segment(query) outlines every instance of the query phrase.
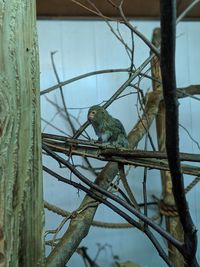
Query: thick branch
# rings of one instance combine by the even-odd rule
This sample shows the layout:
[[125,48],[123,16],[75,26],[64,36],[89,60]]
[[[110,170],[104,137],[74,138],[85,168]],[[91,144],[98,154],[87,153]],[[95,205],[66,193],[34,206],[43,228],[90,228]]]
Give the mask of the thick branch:
[[195,266],[195,257],[197,246],[196,230],[193,224],[185,196],[183,180],[180,163],[179,150],[178,118],[178,104],[176,94],[175,60],[175,39],[176,17],[175,11],[176,9],[176,1],[170,0],[160,0],[161,10],[161,69],[163,85],[163,92],[166,109],[166,147],[172,180],[173,190],[174,196],[184,233],[185,245],[184,258],[186,259],[187,265],[189,267]]
[[[63,136],[49,134],[43,133],[42,136],[43,142],[47,145],[51,147],[51,149],[58,152],[59,151],[67,154],[70,153],[76,155],[85,155],[89,157],[99,158],[104,156],[106,161],[108,159],[105,157],[111,157],[115,156],[120,157],[125,160],[128,160],[140,158],[166,159],[167,159],[167,155],[165,152],[155,151],[140,150],[136,149],[132,150],[124,148],[123,149],[112,147],[106,146],[97,142],[92,142],[70,138]],[[200,154],[180,153],[180,161],[200,162]]]
[[[115,162],[129,165],[145,167],[152,169],[169,170],[168,163],[166,160],[159,160],[155,158],[165,158],[167,157],[165,153],[156,152],[134,151],[115,149],[109,149],[97,147],[97,148],[90,146],[81,146],[77,145],[74,147],[65,143],[58,142],[47,140],[42,142],[53,151],[63,153],[69,155],[77,155],[81,156],[94,158],[99,160],[106,161]],[[181,169],[183,173],[190,175],[199,176],[200,171],[200,167],[182,164]],[[193,161],[200,162],[200,155],[182,153],[182,159],[184,160],[189,159],[187,160]]]

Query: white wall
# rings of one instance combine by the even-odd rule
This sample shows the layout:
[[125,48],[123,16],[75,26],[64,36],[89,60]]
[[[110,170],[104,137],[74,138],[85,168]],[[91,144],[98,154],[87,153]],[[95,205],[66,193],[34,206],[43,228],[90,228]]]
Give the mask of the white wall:
[[[38,21],[39,44],[40,52],[41,90],[45,89],[57,83],[52,68],[50,58],[50,51],[59,51],[55,56],[56,65],[61,80],[63,81],[73,77],[90,71],[113,68],[129,68],[129,60],[123,46],[116,39],[105,24],[99,21]],[[97,248],[96,243],[111,245],[113,253],[119,256],[122,261],[131,260],[145,267],[166,266],[148,240],[142,233],[135,229],[117,230],[98,229],[92,227],[88,236],[82,241],[82,245],[88,246],[89,255],[95,255]],[[89,77],[68,85],[64,89],[67,105],[70,109],[70,113],[78,119],[80,123],[85,123],[88,107],[108,99],[125,80],[128,75],[120,73],[115,73]],[[181,87],[193,84],[200,84],[199,66],[200,58],[200,23],[195,22],[179,23],[177,30],[177,86]],[[77,209],[84,193],[77,194],[77,190],[64,185],[45,175],[44,180],[44,190],[45,200],[55,204],[67,210],[72,211]],[[137,120],[136,95],[130,95],[118,100],[108,109],[112,115],[120,119],[128,132]],[[189,130],[194,139],[199,140],[200,133],[199,128],[199,101],[192,99],[180,100],[180,123]],[[41,96],[41,107],[42,117],[69,134],[68,127],[52,105],[47,102],[45,96]],[[188,199],[194,221],[198,229],[200,225],[198,196],[200,188],[198,184],[188,195]],[[142,183],[143,173],[141,168],[132,168],[129,175],[138,201],[142,201]],[[148,197],[154,194],[160,197],[160,187],[159,172],[151,170],[148,176]],[[181,151],[195,153],[200,153],[197,147],[184,130],[180,127],[180,143]],[[139,66],[150,53],[141,40],[135,37],[135,66]],[[107,207],[101,206],[94,219],[112,222],[123,221]],[[154,28],[159,26],[158,22],[137,21],[133,24],[150,39]],[[113,261],[110,249],[108,248],[100,254],[99,265],[106,267],[112,266]],[[50,212],[46,212],[46,229],[53,229],[61,219]],[[60,173],[69,177],[69,173],[64,169],[59,170],[57,164],[49,159],[44,158],[44,163],[54,168]],[[68,267],[83,266],[79,256],[75,255],[71,258]],[[49,98],[57,103],[61,103],[60,96],[56,90],[48,94]],[[126,42],[130,44],[130,33],[120,25],[120,29]],[[147,80],[143,80],[141,85],[145,92],[152,84]],[[60,133],[44,123],[43,128],[45,132]],[[186,184],[191,181],[193,177],[185,176]],[[88,127],[88,132],[95,138],[92,128]],[[152,135],[155,136],[155,129],[152,129]],[[133,89],[126,88],[126,93]],[[143,148],[143,142],[138,147]],[[199,250],[197,255],[200,261]]]

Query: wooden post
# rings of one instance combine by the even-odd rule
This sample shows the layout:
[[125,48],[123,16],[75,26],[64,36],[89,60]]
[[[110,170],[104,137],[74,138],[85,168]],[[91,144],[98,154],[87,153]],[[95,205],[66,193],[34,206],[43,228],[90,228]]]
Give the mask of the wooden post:
[[[172,217],[173,212],[171,212],[175,207],[175,203],[172,191],[172,185],[170,172],[166,171],[161,171],[162,186],[163,204],[165,208],[163,215],[165,215],[165,219],[167,231],[171,233],[173,236],[179,240],[183,240],[183,235],[182,226],[180,222],[179,217],[175,215],[175,211]],[[157,135],[158,143],[158,147],[161,152],[165,152],[165,108],[163,103],[161,101],[158,114],[156,120]],[[184,260],[182,256],[175,247],[168,243],[169,257],[176,267],[184,267]],[[152,77],[156,79],[161,81],[160,62],[158,58],[154,57],[151,63]],[[155,46],[159,48],[160,42],[160,29],[156,28],[153,33],[152,41]],[[153,90],[155,91],[162,88],[161,82],[153,81]],[[162,209],[161,212],[162,214]]]
[[0,267],[39,267],[43,266],[44,252],[42,232],[44,216],[43,211],[43,197],[41,167],[41,142],[40,121],[39,98],[39,75],[38,52],[36,29],[35,0],[6,0],[0,2],[0,112]]

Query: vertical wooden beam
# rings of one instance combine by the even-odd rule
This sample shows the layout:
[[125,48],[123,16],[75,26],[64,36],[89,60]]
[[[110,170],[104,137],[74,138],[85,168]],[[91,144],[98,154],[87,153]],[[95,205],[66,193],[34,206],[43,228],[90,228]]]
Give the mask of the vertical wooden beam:
[[[175,206],[175,203],[172,191],[172,185],[171,176],[169,171],[161,171],[162,187],[163,203],[165,207],[172,211]],[[158,147],[159,151],[165,152],[165,139],[166,135],[165,126],[165,110],[164,103],[161,101],[158,114],[156,120]],[[176,238],[183,241],[183,233],[181,224],[178,216],[173,216],[169,214],[165,215],[165,219],[167,231],[168,231]],[[162,88],[162,84],[158,82],[159,80],[161,81],[160,63],[159,59],[155,56],[151,63],[152,77],[156,79],[157,81],[153,80],[153,90],[155,91]],[[169,257],[176,267],[184,267],[184,260],[182,256],[175,247],[168,243]],[[160,45],[160,29],[156,28],[153,33],[152,43],[157,47],[161,46]]]
[[43,228],[43,209],[41,163],[41,143],[39,97],[39,75],[38,52],[36,29],[35,4],[35,0],[6,0],[0,2],[0,109],[0,267],[30,267],[43,266],[44,251],[42,234]]

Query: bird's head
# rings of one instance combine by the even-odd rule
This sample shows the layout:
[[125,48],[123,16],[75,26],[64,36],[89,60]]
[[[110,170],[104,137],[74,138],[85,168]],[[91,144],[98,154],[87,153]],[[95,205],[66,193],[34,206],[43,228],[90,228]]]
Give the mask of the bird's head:
[[88,112],[88,116],[87,117],[89,122],[91,123],[98,118],[98,119],[102,118],[101,119],[106,116],[107,112],[104,108],[98,105],[95,105],[91,107]]

